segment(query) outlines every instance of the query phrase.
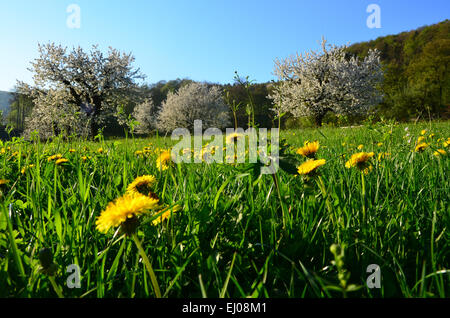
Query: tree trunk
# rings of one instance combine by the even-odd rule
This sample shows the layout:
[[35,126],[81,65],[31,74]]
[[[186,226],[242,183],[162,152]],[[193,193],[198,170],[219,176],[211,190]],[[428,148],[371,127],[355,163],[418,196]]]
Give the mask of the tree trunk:
[[320,127],[322,126],[323,118],[325,117],[326,113],[327,112],[322,112],[318,114],[314,117],[314,118],[316,126]]
[[315,124],[320,127],[322,126],[322,123],[325,116],[329,111],[333,111],[332,110],[331,108],[325,108],[314,116]]
[[91,139],[94,140],[95,136],[99,135],[98,134],[99,128],[99,126],[96,121],[94,116],[92,116],[90,125],[91,135]]
[[100,96],[94,96],[93,100],[92,98],[93,106],[94,108],[92,113],[91,114],[91,137],[93,141],[96,135],[97,136],[100,128],[97,122],[97,116],[100,112],[101,111],[102,99]]

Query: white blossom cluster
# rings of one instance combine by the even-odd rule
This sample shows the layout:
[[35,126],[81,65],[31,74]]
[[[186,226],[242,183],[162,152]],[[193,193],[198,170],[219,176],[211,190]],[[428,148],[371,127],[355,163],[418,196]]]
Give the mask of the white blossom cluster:
[[[118,114],[117,108],[135,95],[131,94],[136,87],[134,80],[144,77],[136,70],[132,70],[132,64],[135,58],[130,54],[124,54],[110,47],[107,57],[94,46],[88,54],[78,47],[69,52],[63,46],[52,43],[44,45],[39,45],[40,56],[32,64],[30,70],[33,74],[34,85],[30,86],[22,82],[18,82],[18,91],[33,98],[35,105],[31,115],[27,120],[26,132],[38,131],[42,137],[67,132],[80,135],[88,134],[94,135],[106,117],[112,114]],[[86,124],[90,124],[90,130],[86,130]]]
[[140,122],[143,128],[151,127],[155,123],[156,128],[163,132],[169,133],[178,128],[186,128],[192,131],[194,127],[194,120],[200,119],[203,123],[204,127],[226,128],[230,123],[230,118],[228,108],[223,99],[221,89],[217,86],[212,86],[202,83],[195,82],[181,87],[176,93],[170,91],[162,105],[155,122],[152,119],[153,103],[145,103],[140,105],[135,113],[135,119]]
[[72,135],[87,136],[89,133],[89,121],[88,116],[79,112],[79,107],[73,104],[67,102],[68,98],[67,93],[61,89],[50,89],[44,94],[38,94],[34,101],[35,105],[30,116],[27,119],[24,135],[28,139],[34,131],[39,133],[40,138],[47,139],[59,135],[63,135],[67,136]]
[[304,55],[298,54],[281,60],[277,59],[275,63],[274,74],[280,79],[270,97],[276,105],[274,111],[290,113],[295,117],[308,116],[313,116],[319,125],[323,117],[328,111],[344,115],[364,114],[372,107],[381,101],[382,95],[377,89],[383,79],[383,73],[381,68],[379,52],[375,50],[370,50],[365,58],[361,60],[354,56],[349,56],[346,50],[348,46],[327,46],[326,41],[322,39],[322,51],[312,51]]
[[140,134],[145,134],[150,132],[156,128],[157,119],[157,115],[159,110],[153,102],[152,98],[147,98],[141,103],[136,106],[133,113],[133,118],[140,123],[136,126],[135,131]]

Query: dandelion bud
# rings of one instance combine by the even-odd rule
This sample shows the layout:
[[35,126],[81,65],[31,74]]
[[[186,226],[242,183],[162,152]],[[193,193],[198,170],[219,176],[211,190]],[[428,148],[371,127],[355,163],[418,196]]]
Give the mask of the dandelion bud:
[[130,218],[127,218],[127,220],[121,224],[121,232],[129,236],[133,235],[136,231],[140,223],[137,217],[135,216],[134,216]]
[[340,247],[336,244],[332,244],[330,248],[331,253],[333,253],[335,255],[339,254],[340,250]]
[[51,276],[55,275],[58,269],[57,265],[53,263],[53,257],[52,252],[50,248],[44,248],[40,250],[39,255],[40,264],[41,266],[40,271],[45,274]]
[[45,269],[49,268],[53,263],[53,257],[52,252],[50,248],[44,248],[40,250],[39,254],[39,258],[41,266]]

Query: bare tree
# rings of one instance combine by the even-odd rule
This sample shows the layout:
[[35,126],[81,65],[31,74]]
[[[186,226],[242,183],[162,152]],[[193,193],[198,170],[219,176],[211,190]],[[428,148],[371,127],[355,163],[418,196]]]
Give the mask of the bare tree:
[[294,117],[307,116],[313,116],[317,125],[321,125],[324,117],[329,110],[338,114],[364,114],[373,106],[381,101],[382,96],[378,89],[383,79],[383,73],[381,68],[379,52],[375,50],[370,50],[365,58],[361,60],[354,56],[350,56],[346,51],[347,47],[326,45],[326,41],[322,39],[322,52],[312,51],[304,55],[298,54],[285,59],[275,61],[274,73],[280,80],[274,90],[273,94],[269,96],[275,104],[277,112],[290,112]]

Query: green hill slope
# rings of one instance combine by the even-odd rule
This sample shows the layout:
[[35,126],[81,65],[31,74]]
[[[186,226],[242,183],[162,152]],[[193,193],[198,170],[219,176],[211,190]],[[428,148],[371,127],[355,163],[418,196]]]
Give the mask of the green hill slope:
[[9,107],[12,101],[12,94],[8,92],[0,91],[0,110],[5,112],[9,110]]
[[449,115],[450,101],[450,19],[436,24],[397,34],[381,37],[371,41],[356,43],[349,47],[349,51],[363,58],[369,49],[378,49],[381,53],[381,58],[386,70],[383,91],[385,95],[385,100],[381,107],[381,111],[385,115],[399,119],[404,119],[412,117],[440,117]]

